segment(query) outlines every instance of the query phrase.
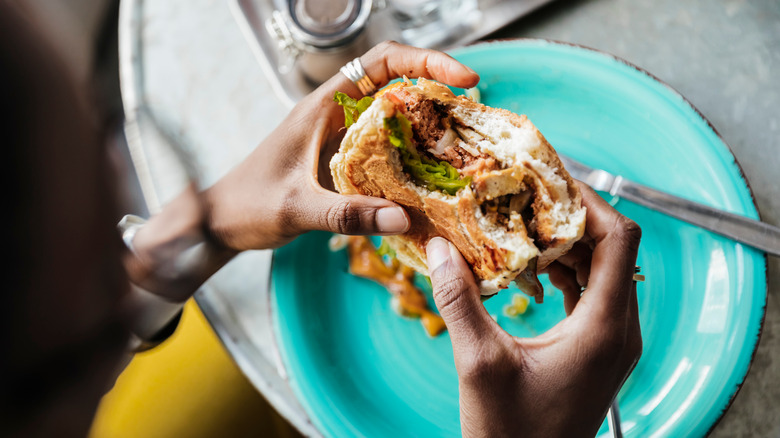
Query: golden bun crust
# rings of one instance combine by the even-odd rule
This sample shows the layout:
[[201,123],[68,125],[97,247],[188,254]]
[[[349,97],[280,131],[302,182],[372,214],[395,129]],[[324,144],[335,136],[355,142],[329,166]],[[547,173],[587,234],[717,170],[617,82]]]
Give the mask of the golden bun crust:
[[[404,206],[413,224],[406,234],[384,238],[395,250],[399,260],[421,273],[428,275],[425,246],[432,237],[441,236],[452,242],[468,262],[480,284],[482,293],[488,295],[506,287],[536,258],[539,270],[568,251],[584,232],[585,211],[581,204],[581,194],[549,143],[527,118],[502,109],[488,107],[461,96],[455,96],[446,86],[420,78],[415,86],[410,83],[395,84],[392,91],[401,90],[444,106],[458,124],[472,129],[480,139],[474,142],[476,152],[490,156],[502,163],[502,168],[475,175],[471,185],[461,189],[455,196],[416,185],[403,170],[399,152],[390,142],[384,124],[385,118],[392,117],[399,111],[398,98],[386,92],[379,96],[347,132],[339,150],[330,163],[336,189],[343,194],[360,194],[385,198]],[[532,237],[519,213],[511,214],[507,223],[499,224],[479,206],[485,201],[529,189],[533,189],[534,232]]]

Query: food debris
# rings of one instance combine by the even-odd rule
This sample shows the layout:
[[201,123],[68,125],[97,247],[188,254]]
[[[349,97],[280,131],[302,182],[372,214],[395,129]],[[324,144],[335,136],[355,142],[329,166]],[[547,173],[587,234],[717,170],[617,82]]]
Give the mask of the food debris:
[[328,246],[330,251],[335,252],[345,248],[349,241],[349,236],[339,234],[335,234],[328,240]]
[[523,314],[527,311],[530,301],[528,297],[519,293],[514,293],[511,299],[511,302],[503,307],[503,314],[508,317],[516,317]]
[[471,88],[469,88],[465,90],[465,94],[468,98],[477,103],[481,103],[481,94],[479,89],[475,87]]
[[[443,319],[429,308],[426,297],[414,284],[414,270],[400,262],[392,256],[387,263],[374,246],[369,238],[364,236],[348,236],[347,250],[348,248],[350,273],[354,275],[373,280],[384,286],[393,296],[391,303],[396,312],[404,316],[419,318],[427,333],[432,337],[439,335],[446,329]],[[386,249],[382,253],[387,256],[391,256]]]

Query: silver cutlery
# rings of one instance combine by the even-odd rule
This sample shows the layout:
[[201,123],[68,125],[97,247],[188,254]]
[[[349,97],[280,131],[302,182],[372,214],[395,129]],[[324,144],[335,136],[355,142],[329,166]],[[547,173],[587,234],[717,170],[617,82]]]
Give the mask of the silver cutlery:
[[573,177],[582,181],[598,191],[604,191],[616,196],[701,227],[776,256],[780,256],[780,228],[763,222],[714,208],[660,191],[629,180],[619,175],[614,175],[604,170],[590,167],[563,155],[559,155],[565,167]]

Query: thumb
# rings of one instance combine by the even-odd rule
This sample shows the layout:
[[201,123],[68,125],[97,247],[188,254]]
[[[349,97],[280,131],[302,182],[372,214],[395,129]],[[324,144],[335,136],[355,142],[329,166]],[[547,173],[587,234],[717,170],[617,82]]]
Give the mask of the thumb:
[[454,349],[459,350],[471,348],[479,345],[478,341],[493,333],[498,326],[490,316],[482,303],[479,290],[472,272],[455,246],[443,238],[435,237],[428,242],[427,249],[427,257],[433,291],[434,300],[450,334]]
[[316,193],[299,208],[300,213],[297,218],[299,228],[306,230],[321,230],[350,235],[361,234],[388,235],[406,232],[410,226],[410,220],[404,209],[391,201],[385,199],[360,195],[343,195],[322,189]]

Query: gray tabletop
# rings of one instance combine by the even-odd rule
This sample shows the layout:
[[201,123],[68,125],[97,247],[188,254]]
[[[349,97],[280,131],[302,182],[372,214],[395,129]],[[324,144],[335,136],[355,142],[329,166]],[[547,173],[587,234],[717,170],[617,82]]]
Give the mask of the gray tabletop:
[[[732,149],[752,187],[763,221],[780,226],[780,198],[777,187],[780,163],[780,3],[775,0],[734,0],[726,1],[656,0],[652,2],[621,0],[557,1],[499,31],[493,38],[536,37],[576,43],[612,53],[642,67],[676,89],[704,114]],[[287,113],[288,108],[275,98],[268,81],[239,30],[227,4],[217,0],[194,0],[186,2],[150,2],[127,0],[122,3],[120,42],[123,99],[131,117],[128,133],[135,162],[150,210],[154,211],[181,188],[171,170],[162,142],[173,139],[186,147],[196,159],[204,186],[214,182],[253,149]],[[270,259],[266,251],[243,254],[198,294],[199,302],[243,371],[277,408],[306,433],[317,434],[311,424],[300,418],[302,412],[284,383],[284,372],[275,353],[267,319],[248,321],[240,315],[268,315],[268,305],[255,293],[267,287],[268,275],[255,269]],[[712,437],[780,437],[780,260],[769,259],[767,308],[762,337],[749,375],[729,410],[713,431]]]

